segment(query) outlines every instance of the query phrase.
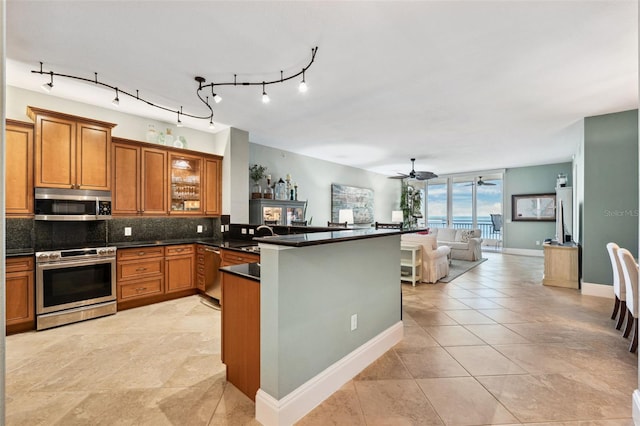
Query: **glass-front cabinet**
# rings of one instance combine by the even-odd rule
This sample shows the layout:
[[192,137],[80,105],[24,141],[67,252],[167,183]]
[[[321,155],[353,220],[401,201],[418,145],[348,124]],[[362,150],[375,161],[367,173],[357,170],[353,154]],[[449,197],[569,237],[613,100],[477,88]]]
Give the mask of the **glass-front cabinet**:
[[250,224],[257,224],[274,223],[285,226],[290,225],[292,220],[304,220],[304,211],[305,201],[281,200],[257,199],[250,199]]
[[170,173],[170,214],[202,214],[202,176],[202,158],[188,155],[171,153],[169,157]]

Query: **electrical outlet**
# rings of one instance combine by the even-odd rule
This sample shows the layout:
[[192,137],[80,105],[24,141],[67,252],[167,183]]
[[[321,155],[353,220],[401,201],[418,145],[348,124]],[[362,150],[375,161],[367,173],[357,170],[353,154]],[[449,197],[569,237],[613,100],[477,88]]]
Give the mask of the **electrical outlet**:
[[353,331],[357,329],[357,314],[353,314],[351,317],[351,331]]
[[537,247],[538,246],[540,245],[540,241],[538,239],[536,242]]
[[225,224],[227,225],[224,225],[224,231],[222,232],[226,232],[229,231],[230,227],[229,224]]
[[246,233],[247,235],[247,230],[246,228],[242,228],[241,230],[241,234],[245,235]]
[[124,236],[131,236],[132,234],[132,228],[130,227],[125,227],[124,230]]
[[201,225],[197,225],[197,233],[202,233],[203,231],[203,226]]
[[249,229],[249,234],[252,235],[254,235],[255,230],[252,228]]
[[224,233],[225,231],[225,225],[221,225],[221,233]]

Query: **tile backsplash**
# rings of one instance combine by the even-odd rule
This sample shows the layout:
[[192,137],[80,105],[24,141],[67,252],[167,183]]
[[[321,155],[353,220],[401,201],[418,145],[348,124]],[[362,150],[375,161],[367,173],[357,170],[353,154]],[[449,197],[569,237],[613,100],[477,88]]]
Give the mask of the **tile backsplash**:
[[[158,241],[193,239],[221,239],[220,218],[195,218],[173,217],[152,218],[143,217],[139,218],[116,218],[106,221],[88,221],[84,222],[72,221],[37,221],[30,219],[6,218],[6,249],[34,249],[35,251],[96,246],[97,247],[115,243]],[[131,228],[131,236],[125,236],[125,228]],[[203,232],[197,232],[200,226]]]

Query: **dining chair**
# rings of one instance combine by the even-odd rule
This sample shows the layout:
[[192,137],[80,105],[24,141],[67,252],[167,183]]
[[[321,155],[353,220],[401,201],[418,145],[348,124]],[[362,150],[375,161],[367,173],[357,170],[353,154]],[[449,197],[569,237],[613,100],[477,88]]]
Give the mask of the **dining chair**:
[[618,252],[620,248],[616,243],[611,242],[606,245],[607,250],[609,254],[613,272],[613,287],[615,298],[613,311],[610,319],[614,320],[619,315],[616,325],[616,329],[620,330],[624,321],[627,309],[626,304],[626,288],[625,281],[620,260],[618,256]]
[[626,326],[623,334],[624,338],[628,337],[633,328],[633,334],[629,350],[631,352],[635,352],[638,344],[638,266],[632,254],[626,249],[620,247],[618,254],[623,272],[626,289],[626,296],[628,315]]

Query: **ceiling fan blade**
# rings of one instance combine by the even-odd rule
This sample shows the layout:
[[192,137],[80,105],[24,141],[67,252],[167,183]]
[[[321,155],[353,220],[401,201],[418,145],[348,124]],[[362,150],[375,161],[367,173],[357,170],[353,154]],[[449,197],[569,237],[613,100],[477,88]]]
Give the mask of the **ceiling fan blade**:
[[397,175],[399,176],[390,176],[387,178],[392,179],[404,179],[409,177],[409,175],[401,174]]
[[438,177],[437,175],[432,172],[428,171],[418,171],[416,172],[415,173],[415,177],[420,180],[426,180]]

